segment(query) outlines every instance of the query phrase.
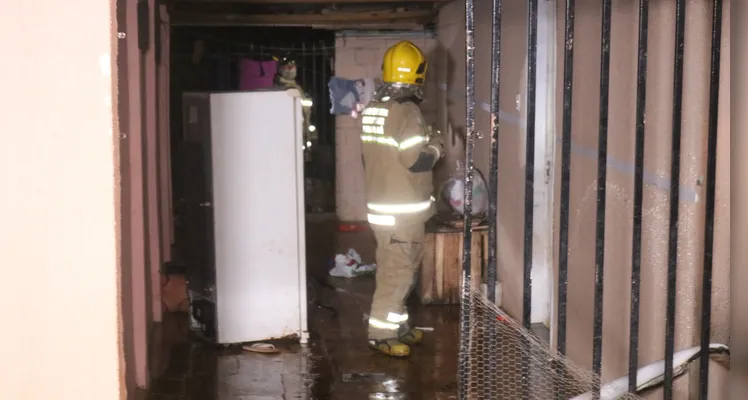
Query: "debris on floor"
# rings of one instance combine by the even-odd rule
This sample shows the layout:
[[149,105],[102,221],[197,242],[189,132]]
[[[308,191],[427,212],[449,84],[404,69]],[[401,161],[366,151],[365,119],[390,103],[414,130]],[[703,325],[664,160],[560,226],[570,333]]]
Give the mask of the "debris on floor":
[[339,223],[338,228],[339,232],[362,232],[367,230],[368,228],[365,224],[357,223]]
[[347,254],[338,254],[335,258],[335,266],[329,271],[329,275],[335,277],[350,278],[373,273],[376,269],[376,264],[362,264],[362,260],[360,255],[353,248],[349,249]]
[[273,344],[265,343],[254,343],[254,344],[242,347],[243,350],[258,353],[272,354],[276,354],[280,352]]
[[341,377],[342,382],[346,383],[357,382],[383,382],[388,379],[385,373],[369,373],[366,372],[362,373],[343,373]]

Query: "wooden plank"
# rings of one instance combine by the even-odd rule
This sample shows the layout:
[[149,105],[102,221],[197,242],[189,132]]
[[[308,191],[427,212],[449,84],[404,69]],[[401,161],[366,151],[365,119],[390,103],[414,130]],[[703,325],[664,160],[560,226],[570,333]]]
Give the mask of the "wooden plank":
[[436,252],[435,243],[435,234],[426,234],[424,242],[424,255],[420,271],[420,277],[418,287],[419,288],[418,292],[420,300],[422,304],[428,304],[434,301],[435,295],[436,278],[435,271]]
[[447,239],[444,248],[444,257],[447,261],[445,264],[444,282],[445,292],[444,301],[448,304],[454,304],[459,303],[460,298],[462,257],[463,245],[462,234],[444,234]]
[[[463,229],[464,227],[464,219],[460,219],[449,222],[449,225],[456,227],[454,228]],[[484,222],[486,218],[484,217],[480,217],[472,220],[471,225],[474,229],[475,228],[479,226]]]
[[207,13],[203,12],[174,10],[171,14],[171,26],[288,26],[339,25],[351,26],[384,23],[411,22],[426,23],[435,17],[434,10],[388,11],[358,12],[339,12],[295,14]]
[[[458,231],[462,232],[464,228],[464,219],[455,217],[454,215],[436,214],[427,222],[427,230],[430,226],[431,230]],[[475,229],[487,229],[487,225],[485,225],[486,217],[477,217],[472,220],[471,226]]]
[[[426,237],[424,260],[421,270],[418,294],[422,304],[459,304],[461,296],[462,284],[462,257],[464,236],[462,232],[456,231],[449,232],[436,232],[428,233]],[[471,243],[471,284],[477,288],[484,281],[485,269],[487,262],[487,231],[474,231]]]
[[[443,214],[438,214],[431,218],[435,223],[442,226],[454,228],[461,230],[464,228],[464,221],[463,217],[461,217],[449,214],[445,215]],[[475,228],[479,226],[485,222],[486,217],[479,217],[481,216],[473,218],[472,221],[471,226]]]
[[168,3],[173,4],[208,4],[212,5],[217,4],[263,4],[267,5],[300,4],[316,4],[328,6],[333,3],[338,5],[347,4],[364,4],[387,3],[417,3],[421,4],[436,3],[444,3],[452,0],[363,0],[337,0],[333,1],[325,0],[169,0]]
[[435,285],[436,299],[443,300],[444,292],[444,247],[445,237],[441,234],[436,234],[435,237],[435,266],[434,270],[435,278]]

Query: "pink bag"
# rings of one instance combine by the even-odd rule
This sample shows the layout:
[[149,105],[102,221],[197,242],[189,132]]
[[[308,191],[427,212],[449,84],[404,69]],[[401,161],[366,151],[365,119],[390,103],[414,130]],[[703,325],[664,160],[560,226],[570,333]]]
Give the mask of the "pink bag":
[[269,88],[273,86],[273,79],[275,75],[277,66],[277,62],[273,60],[269,61],[257,61],[249,59],[242,59],[239,64],[240,72],[239,90],[251,90]]

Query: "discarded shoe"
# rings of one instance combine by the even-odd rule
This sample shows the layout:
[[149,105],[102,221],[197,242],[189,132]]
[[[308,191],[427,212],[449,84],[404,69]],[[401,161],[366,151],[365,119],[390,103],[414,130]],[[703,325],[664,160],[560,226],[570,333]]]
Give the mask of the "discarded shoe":
[[411,328],[405,333],[399,337],[399,341],[408,345],[413,345],[418,344],[422,342],[424,336],[424,332],[420,330],[415,328]]
[[410,352],[410,347],[406,344],[401,341],[396,339],[377,340],[373,340],[369,339],[369,345],[372,349],[376,350],[381,353],[393,357],[405,357],[409,356]]

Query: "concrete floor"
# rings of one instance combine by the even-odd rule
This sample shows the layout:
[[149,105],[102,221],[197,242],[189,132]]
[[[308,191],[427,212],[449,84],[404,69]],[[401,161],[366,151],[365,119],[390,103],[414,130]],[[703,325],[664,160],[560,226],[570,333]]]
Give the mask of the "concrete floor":
[[[457,399],[457,370],[459,306],[421,306],[415,296],[411,296],[409,313],[417,326],[434,327],[434,332],[427,333],[423,344],[414,347],[411,357],[405,360],[386,357],[369,349],[366,344],[366,325],[362,315],[367,312],[374,289],[374,277],[347,279],[330,278],[327,273],[335,254],[354,247],[361,255],[365,263],[374,262],[374,241],[372,233],[339,233],[337,224],[332,218],[323,216],[307,221],[310,344],[305,347],[289,342],[273,342],[282,352],[274,355],[249,353],[238,347],[219,347],[201,340],[189,331],[186,313],[165,313],[163,323],[157,325],[151,356],[152,375],[159,377],[152,382],[150,392],[137,394],[131,398],[158,400],[345,400],[370,399],[395,400],[416,399],[431,400]],[[490,352],[498,361],[494,390],[504,399],[520,398],[520,345],[514,332],[510,332],[512,340],[499,340]],[[533,389],[529,398],[540,400],[553,399],[551,366],[547,362],[545,346],[538,346],[526,353],[532,356],[531,377]],[[548,344],[549,331],[540,324],[534,324],[531,329],[540,340]],[[492,398],[479,394],[488,387],[471,385],[471,395],[476,398]],[[578,383],[568,395],[575,395],[590,389]],[[645,393],[643,398],[661,398],[658,387],[650,397]],[[484,370],[476,373],[477,382],[487,376]],[[683,392],[684,380],[675,381]],[[483,363],[478,355],[472,362]]]
[[366,325],[363,319],[374,289],[374,278],[366,277],[345,280],[328,278],[329,263],[336,253],[355,248],[367,262],[373,262],[374,239],[370,233],[338,233],[335,221],[320,218],[307,222],[308,242],[310,345],[304,348],[295,343],[275,343],[283,351],[276,355],[249,353],[238,348],[221,348],[202,342],[189,333],[185,314],[166,314],[154,351],[155,368],[161,376],[153,382],[148,398],[155,400],[215,400],[335,399],[344,400],[369,399],[456,399],[459,307],[455,306],[421,306],[412,296],[410,313],[417,326],[435,327],[435,332],[427,333],[424,343],[414,348],[413,354],[406,360],[393,359],[375,353],[366,346]]

